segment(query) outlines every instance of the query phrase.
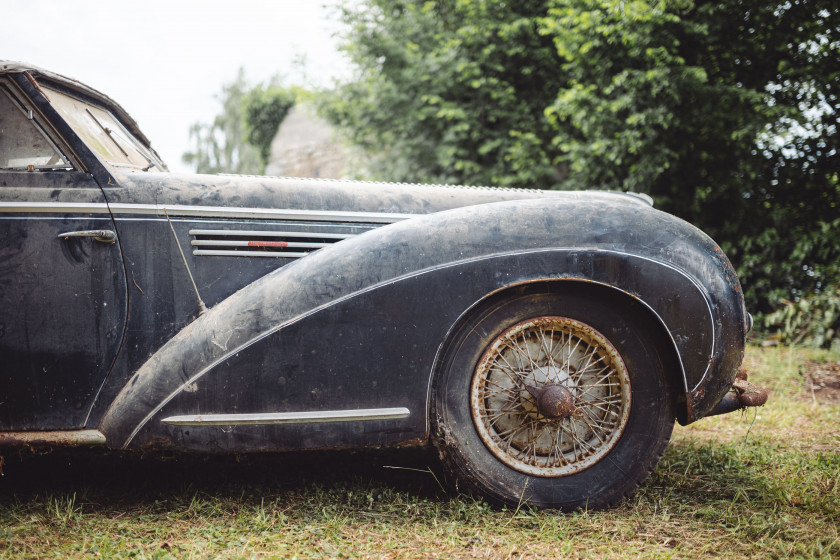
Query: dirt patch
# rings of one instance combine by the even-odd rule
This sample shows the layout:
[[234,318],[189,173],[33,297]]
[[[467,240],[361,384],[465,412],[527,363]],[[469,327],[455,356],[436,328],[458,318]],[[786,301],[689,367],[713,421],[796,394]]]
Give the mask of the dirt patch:
[[804,388],[809,397],[823,403],[840,403],[840,362],[823,362],[809,361],[800,367],[800,373],[803,377],[804,383]]

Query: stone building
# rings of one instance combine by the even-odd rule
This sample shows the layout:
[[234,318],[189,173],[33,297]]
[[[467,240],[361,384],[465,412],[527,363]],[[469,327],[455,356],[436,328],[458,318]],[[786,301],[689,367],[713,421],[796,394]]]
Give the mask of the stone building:
[[281,124],[272,142],[270,158],[265,171],[266,175],[293,177],[306,177],[336,179],[350,177],[353,150],[342,144],[334,128],[323,119],[318,116],[313,108],[304,104],[296,104],[289,112]]

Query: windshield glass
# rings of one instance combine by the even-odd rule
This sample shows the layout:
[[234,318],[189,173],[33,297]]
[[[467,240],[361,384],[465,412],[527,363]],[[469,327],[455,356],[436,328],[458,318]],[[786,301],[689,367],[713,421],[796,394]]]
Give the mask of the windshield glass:
[[53,105],[87,145],[91,149],[108,163],[120,167],[127,167],[147,170],[158,169],[160,164],[107,110],[50,88],[44,87]]

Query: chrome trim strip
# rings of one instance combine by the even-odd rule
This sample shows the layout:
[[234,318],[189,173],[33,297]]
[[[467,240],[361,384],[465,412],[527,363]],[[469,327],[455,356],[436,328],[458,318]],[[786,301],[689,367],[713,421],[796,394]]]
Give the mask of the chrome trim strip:
[[355,233],[331,233],[309,232],[293,231],[295,232],[281,231],[266,231],[244,230],[212,230],[190,229],[188,235],[199,236],[231,236],[254,237],[282,237],[305,238],[312,238],[333,239],[340,240],[350,238],[359,234]]
[[66,203],[44,202],[0,202],[0,213],[74,213],[132,215],[151,215],[177,217],[206,217],[264,219],[278,220],[374,223],[393,223],[418,216],[414,214],[366,212],[306,210],[261,208],[244,208],[143,204],[115,203],[109,205],[105,203]]
[[219,426],[264,425],[365,421],[376,420],[386,420],[407,418],[410,414],[409,409],[403,407],[393,408],[298,412],[282,413],[226,414],[210,414],[173,416],[162,419],[161,423],[177,426]]
[[67,430],[65,431],[32,431],[0,432],[0,447],[19,445],[52,445],[72,447],[106,445],[105,435],[97,430]]
[[324,221],[347,222],[376,223],[391,223],[411,218],[416,216],[412,214],[340,211],[303,210],[289,209],[212,207],[207,206],[151,205],[129,204],[118,203],[109,205],[111,210],[114,214],[153,214],[164,215],[165,211],[169,216],[268,219],[276,220],[280,219],[300,221]]
[[0,213],[68,213],[91,214],[109,214],[107,203],[72,203],[68,202],[64,203],[46,202],[0,202]]
[[[202,240],[191,240],[191,246],[205,246],[228,247],[251,247],[259,245],[252,245],[252,240],[221,240],[206,239]],[[281,246],[267,246],[267,248],[310,248],[315,249],[327,247],[334,243],[319,243],[297,242],[286,242]]]
[[206,250],[198,249],[193,251],[193,255],[200,256],[225,256],[248,257],[262,257],[285,258],[301,258],[310,254],[307,252],[290,252],[268,251],[247,251],[225,250]]

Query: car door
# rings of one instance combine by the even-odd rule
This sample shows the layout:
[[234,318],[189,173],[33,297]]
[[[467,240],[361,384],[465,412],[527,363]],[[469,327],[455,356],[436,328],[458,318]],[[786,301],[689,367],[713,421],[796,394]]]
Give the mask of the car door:
[[84,427],[88,414],[119,350],[126,321],[126,278],[112,218],[99,186],[91,175],[83,171],[59,138],[48,133],[52,129],[36,108],[14,86],[14,82],[0,80],[0,431],[73,429]]

